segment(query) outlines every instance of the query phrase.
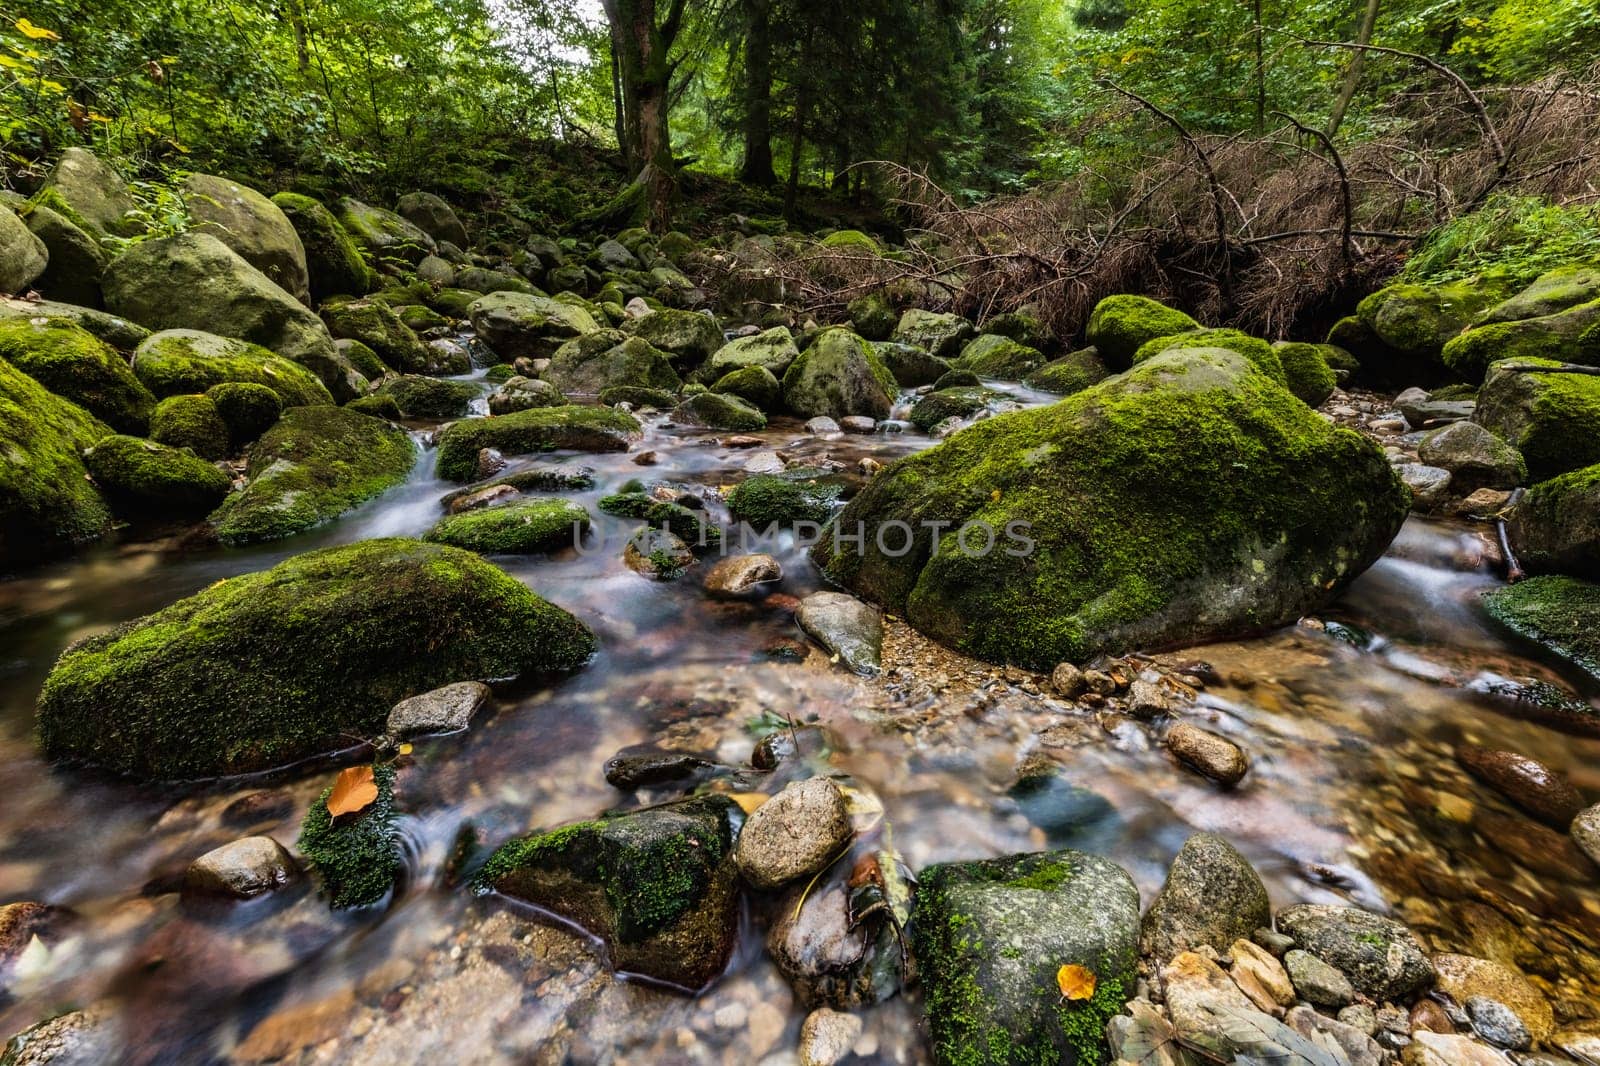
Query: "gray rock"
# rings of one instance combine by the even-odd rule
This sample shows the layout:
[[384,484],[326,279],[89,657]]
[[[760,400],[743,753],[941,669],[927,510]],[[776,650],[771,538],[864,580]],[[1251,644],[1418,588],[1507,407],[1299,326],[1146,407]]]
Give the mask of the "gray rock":
[[425,192],[413,192],[400,197],[396,206],[396,213],[438,241],[450,243],[459,247],[467,247],[469,240],[464,227],[448,203],[436,195]]
[[1306,1001],[1322,1007],[1337,1008],[1350,1004],[1355,996],[1355,990],[1349,979],[1337,969],[1314,955],[1299,949],[1293,949],[1284,954],[1284,963],[1297,992]]
[[21,294],[45,271],[48,260],[48,251],[43,241],[33,233],[9,206],[0,205],[0,293]]
[[1254,929],[1270,923],[1270,906],[1265,886],[1254,868],[1227,840],[1215,834],[1203,833],[1189,837],[1173,862],[1164,885],[1143,918],[1140,951],[1162,964],[1181,952],[1207,945],[1222,953],[1237,939],[1248,938]]
[[1164,739],[1166,746],[1182,763],[1203,776],[1225,787],[1231,787],[1243,779],[1249,769],[1249,759],[1236,744],[1219,735],[1184,722],[1178,722],[1169,727]]
[[1397,397],[1397,405],[1411,427],[1420,430],[1471,418],[1476,408],[1475,400],[1433,400],[1429,399],[1400,403]]
[[851,838],[852,828],[844,796],[832,781],[822,776],[792,783],[749,815],[736,844],[735,861],[747,883],[767,891],[818,872],[837,856],[842,846]]
[[1129,687],[1126,698],[1128,713],[1134,717],[1143,720],[1150,720],[1175,713],[1183,706],[1178,696],[1157,680],[1140,677],[1134,680]]
[[246,899],[279,889],[293,882],[300,873],[294,858],[273,837],[253,836],[237,840],[208,852],[192,862],[185,874],[183,890],[184,897],[220,897]]
[[473,717],[492,694],[488,686],[477,681],[465,681],[447,685],[403,700],[393,707],[387,719],[387,732],[391,738],[404,739],[421,735],[453,733],[465,730]]
[[782,578],[782,567],[775,558],[765,553],[726,557],[716,563],[707,574],[704,585],[710,596],[721,599],[740,599],[759,592]]
[[1362,1004],[1352,1004],[1339,1009],[1337,1017],[1340,1022],[1370,1036],[1376,1032],[1378,1024],[1375,1012],[1372,1007]]
[[819,416],[809,419],[805,424],[806,431],[814,435],[821,435],[836,434],[842,432],[840,424],[833,418],[826,416]]
[[502,415],[539,407],[559,406],[569,402],[559,388],[550,382],[539,379],[517,376],[506,381],[488,397],[488,406],[491,414]]
[[848,668],[859,674],[870,676],[877,674],[881,668],[882,636],[882,616],[876,608],[848,595],[832,592],[819,592],[803,598],[796,612],[796,619],[802,629]]
[[96,238],[111,236],[135,236],[141,229],[134,215],[138,208],[124,177],[85,148],[66,148],[44,183],[44,189],[52,191],[66,203],[75,218]]
[[1420,443],[1418,454],[1422,463],[1448,470],[1451,474],[1450,489],[1453,495],[1464,496],[1480,488],[1512,489],[1526,479],[1526,466],[1519,452],[1483,427],[1469,421],[1458,421],[1427,434]]
[[127,1049],[111,1020],[111,1011],[98,1005],[81,1010],[71,1011],[39,1023],[13,1036],[0,1050],[0,1064],[7,1066],[99,1066],[117,1060]]
[[896,343],[916,346],[941,359],[952,359],[958,356],[965,342],[973,336],[975,331],[971,323],[954,313],[937,313],[914,308],[904,312],[891,338]]
[[311,300],[306,252],[298,232],[280,207],[259,191],[229,179],[193,172],[184,181],[184,200],[194,220],[194,229],[210,233],[301,303],[309,305]]
[[48,254],[48,261],[43,272],[32,283],[38,290],[57,300],[93,308],[102,307],[101,281],[110,257],[95,239],[64,216],[42,203],[29,205],[25,220],[28,229],[44,243]]
[[858,1015],[821,1008],[810,1013],[802,1023],[799,1049],[801,1066],[834,1066],[846,1057],[863,1030],[863,1021]]
[[640,269],[641,265],[637,257],[617,240],[606,240],[599,245],[595,252],[595,260],[602,269],[615,271]]
[[1345,1052],[1351,1066],[1383,1066],[1387,1059],[1383,1049],[1368,1033],[1359,1028],[1325,1016],[1308,1007],[1300,1006],[1289,1011],[1284,1020],[1287,1025],[1302,1036],[1315,1039],[1319,1034],[1331,1037],[1335,1044]]
[[1423,510],[1433,509],[1443,502],[1449,490],[1451,478],[1450,472],[1442,468],[1418,463],[1402,463],[1394,468],[1412,494],[1415,508]]
[[1576,816],[1569,829],[1576,844],[1600,867],[1600,803],[1585,810]]
[[875,432],[877,421],[871,417],[852,415],[840,419],[839,423],[843,432],[852,434],[869,435]]
[[1526,1050],[1532,1046],[1532,1038],[1527,1028],[1513,1009],[1497,1000],[1484,996],[1475,996],[1468,999],[1464,1005],[1474,1029],[1481,1038],[1495,1046],[1512,1050]]
[[870,1006],[894,996],[904,981],[900,944],[889,921],[852,925],[847,863],[842,862],[822,876],[815,885],[799,881],[779,899],[766,941],[767,950],[799,1003],[806,1007],[826,1006],[846,1011]]
[[1392,919],[1353,907],[1304,904],[1287,908],[1278,914],[1278,928],[1296,939],[1300,947],[1340,970],[1358,991],[1379,1000],[1403,1001],[1433,985],[1436,973],[1416,938],[1406,926]]
[[1413,1040],[1405,1049],[1402,1061],[1408,1066],[1505,1066],[1506,1060],[1503,1054],[1475,1041],[1469,1037],[1420,1031],[1412,1034]]

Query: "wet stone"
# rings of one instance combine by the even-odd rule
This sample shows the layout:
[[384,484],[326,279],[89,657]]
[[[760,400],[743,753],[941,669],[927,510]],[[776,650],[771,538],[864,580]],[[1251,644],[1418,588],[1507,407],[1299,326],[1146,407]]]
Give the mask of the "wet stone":
[[863,1030],[863,1021],[858,1015],[821,1008],[810,1013],[802,1024],[799,1049],[801,1066],[834,1066],[846,1057]]
[[1225,787],[1236,785],[1249,771],[1249,759],[1241,749],[1226,738],[1187,723],[1180,722],[1171,726],[1167,732],[1165,742],[1169,750],[1186,766],[1203,776]]
[[1471,745],[1460,745],[1456,752],[1457,759],[1468,772],[1503,795],[1518,807],[1556,828],[1567,829],[1584,807],[1583,797],[1564,776],[1544,764],[1515,752],[1491,750]]
[[791,784],[750,814],[739,836],[734,858],[744,879],[755,888],[770,890],[816,873],[834,859],[853,833],[844,795],[832,781],[822,776]]
[[796,619],[802,630],[845,666],[856,673],[869,676],[878,674],[881,669],[882,643],[882,619],[878,609],[846,594],[830,592],[818,592],[804,598],[796,612]]
[[1405,1047],[1402,1057],[1405,1066],[1506,1066],[1506,1059],[1501,1053],[1466,1036],[1416,1032],[1411,1044]]
[[1188,839],[1172,864],[1164,885],[1142,920],[1141,951],[1161,963],[1184,951],[1194,950],[1207,945],[1219,953],[1270,921],[1270,906],[1265,886],[1252,866],[1227,840],[1214,834],[1198,834]]
[[723,558],[710,568],[703,585],[711,596],[722,599],[738,599],[757,594],[782,578],[782,567],[775,558],[766,554],[753,554]]
[[1468,999],[1464,1004],[1474,1029],[1481,1038],[1495,1046],[1512,1050],[1527,1050],[1532,1044],[1532,1037],[1515,1012],[1506,1005],[1486,996],[1476,996]]
[[1379,1000],[1402,1002],[1433,985],[1435,972],[1412,931],[1397,921],[1357,908],[1302,903],[1285,909],[1278,914],[1277,925],[1304,949],[1345,974],[1357,991]]
[[1578,846],[1596,865],[1600,867],[1600,803],[1581,812],[1573,821],[1570,829],[1573,839]]
[[402,700],[391,709],[387,722],[387,732],[391,737],[402,740],[417,736],[459,732],[467,729],[474,715],[492,695],[488,686],[477,681],[465,681],[448,685]]
[[1350,1003],[1355,997],[1355,990],[1349,979],[1337,969],[1306,951],[1296,949],[1285,953],[1284,964],[1298,994],[1307,1001],[1321,1007],[1338,1008]]
[[184,878],[183,893],[186,898],[219,897],[242,899],[254,897],[286,886],[298,877],[299,869],[293,858],[276,840],[265,836],[251,836],[226,844],[196,859],[189,867]]
[[842,428],[838,422],[829,416],[818,416],[810,419],[804,424],[807,432],[813,435],[825,435],[842,433]]

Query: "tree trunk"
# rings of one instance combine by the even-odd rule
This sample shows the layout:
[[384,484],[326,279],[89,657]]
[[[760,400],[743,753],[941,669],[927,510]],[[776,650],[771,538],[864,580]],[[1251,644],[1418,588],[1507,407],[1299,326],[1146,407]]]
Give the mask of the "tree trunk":
[[[1341,89],[1328,123],[1326,134],[1330,140],[1335,136],[1343,121],[1358,85],[1366,53],[1358,48],[1350,60]],[[1375,22],[1379,12],[1380,0],[1367,0],[1365,11],[1358,32],[1356,43],[1364,46],[1370,44],[1374,32]]]
[[676,189],[676,175],[671,153],[669,90],[674,67],[668,55],[680,29],[687,0],[671,0],[665,20],[658,25],[656,0],[602,0],[610,25],[613,54],[622,90],[625,154],[639,171],[638,181],[645,186],[650,225],[658,233],[671,227],[671,208]]
[[776,182],[771,147],[771,105],[772,71],[770,15],[772,0],[744,0],[745,29],[744,50],[745,60],[743,134],[744,152],[739,178],[744,182],[761,186],[770,186]]
[[1266,97],[1264,45],[1264,30],[1262,22],[1262,0],[1254,0],[1253,16],[1254,26],[1255,132],[1258,137],[1265,133]]

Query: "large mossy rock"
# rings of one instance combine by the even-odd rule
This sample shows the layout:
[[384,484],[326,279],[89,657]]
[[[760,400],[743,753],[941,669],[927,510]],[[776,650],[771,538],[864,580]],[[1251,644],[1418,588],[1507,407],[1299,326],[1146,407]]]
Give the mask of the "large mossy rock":
[[1219,348],[1229,350],[1246,357],[1268,376],[1281,383],[1288,384],[1279,356],[1270,343],[1235,329],[1200,329],[1177,335],[1152,339],[1139,347],[1132,358],[1135,365],[1165,351],[1182,348]]
[[66,319],[83,328],[101,340],[120,350],[132,350],[151,334],[149,330],[127,319],[98,309],[52,300],[23,300],[0,296],[0,320],[19,317],[28,318],[46,317]]
[[254,342],[313,371],[340,403],[365,392],[366,381],[337,350],[322,320],[211,234],[188,232],[171,237],[141,241],[111,262],[104,280],[107,308],[153,330],[196,329]]
[[1110,373],[1096,349],[1092,347],[1078,350],[1044,364],[1025,378],[1024,383],[1030,388],[1062,395],[1072,395],[1104,380]]
[[378,390],[378,395],[392,397],[402,417],[417,419],[446,419],[460,417],[467,414],[472,401],[480,395],[480,388],[471,382],[449,380],[417,375],[405,375],[387,379]]
[[45,244],[9,206],[0,203],[0,294],[23,294],[45,270],[48,262],[48,250]]
[[948,419],[969,419],[984,412],[995,413],[1017,409],[1021,406],[1007,393],[981,386],[959,386],[939,390],[929,393],[918,400],[909,413],[909,421],[925,432],[930,432]]
[[195,330],[175,329],[153,334],[137,345],[132,362],[134,375],[157,397],[205,392],[221,384],[235,382],[262,385],[275,391],[285,407],[333,403],[333,397],[315,374],[303,366],[250,342]]
[[516,554],[553,552],[579,544],[591,521],[588,511],[580,504],[560,498],[519,499],[503,505],[471,510],[442,519],[428,533],[424,539],[487,554]]
[[985,334],[969,342],[962,350],[961,357],[952,363],[953,368],[969,371],[982,377],[1011,381],[1020,381],[1047,361],[1038,350],[997,334]]
[[951,370],[950,362],[935,356],[917,346],[890,341],[874,342],[874,348],[881,362],[885,365],[902,388],[916,388],[934,383]]
[[1553,269],[1541,275],[1521,291],[1482,313],[1478,320],[1479,324],[1535,319],[1558,314],[1568,309],[1600,299],[1600,263],[1575,263]]
[[184,450],[132,436],[118,435],[104,438],[84,453],[84,463],[98,486],[120,515],[138,518],[178,518],[203,515],[218,505],[231,489],[232,479],[216,466]]
[[244,490],[228,499],[212,516],[220,540],[232,546],[281,539],[325,522],[403,481],[415,464],[418,452],[406,431],[381,419],[330,405],[291,408],[251,447]]
[[426,233],[438,242],[448,242],[463,250],[470,245],[465,228],[449,204],[438,195],[420,191],[402,195],[396,205],[396,213]]
[[489,447],[509,456],[560,450],[587,452],[623,452],[643,435],[641,424],[629,414],[609,408],[569,405],[529,409],[490,419],[469,419],[454,423],[439,436],[436,471],[440,478],[464,483],[477,477],[479,450]]
[[692,311],[665,309],[641,317],[625,320],[621,328],[627,333],[644,340],[656,348],[667,353],[676,367],[686,370],[698,367],[725,346],[723,330],[711,316]]
[[1318,407],[1329,399],[1337,385],[1337,375],[1327,360],[1329,346],[1302,342],[1279,342],[1273,346],[1284,373],[1285,384],[1291,392],[1311,407]]
[[194,229],[212,234],[302,304],[310,304],[309,276],[305,249],[296,228],[281,208],[261,192],[229,179],[192,172],[184,181],[184,199],[194,222]]
[[0,571],[53,556],[103,535],[112,518],[103,499],[89,481],[80,452],[112,431],[77,405],[53,395],[33,379],[0,358]]
[[895,342],[913,345],[922,348],[937,357],[952,360],[958,357],[964,344],[973,337],[975,330],[969,321],[952,313],[939,313],[913,308],[903,313],[890,338]]
[[43,242],[48,254],[48,263],[33,284],[40,292],[53,299],[90,308],[103,307],[101,280],[110,258],[96,239],[47,202],[50,198],[48,193],[22,209],[22,216],[29,230]]
[[1544,316],[1485,324],[1457,335],[1444,346],[1442,357],[1447,366],[1465,380],[1476,382],[1482,379],[1493,362],[1505,359],[1544,359],[1593,365],[1600,364],[1600,298]]
[[1553,655],[1585,673],[1600,684],[1600,585],[1567,576],[1548,575],[1528,579],[1513,585],[1497,588],[1485,595],[1485,607],[1490,616],[1516,634],[1541,645]]
[[1516,557],[1528,571],[1535,573],[1563,573],[1600,581],[1600,464],[1566,473],[1534,485],[1517,503],[1507,518],[1507,528]]
[[607,941],[615,968],[696,991],[720,976],[736,943],[739,911],[738,878],[731,854],[741,812],[727,797],[709,795],[567,827],[511,841],[496,850],[476,879],[480,890],[497,892],[551,911]]
[[350,197],[344,197],[337,202],[335,214],[343,229],[376,260],[393,259],[414,265],[429,255],[437,252],[437,244],[433,237],[416,225],[397,214],[365,203]]
[[674,422],[682,425],[699,426],[714,430],[749,433],[764,430],[767,426],[767,419],[760,409],[750,402],[733,393],[713,392],[702,392],[686,399],[675,407],[671,414]]
[[1395,385],[1433,385],[1456,375],[1446,365],[1442,353],[1449,342],[1470,326],[1478,316],[1508,295],[1508,287],[1501,279],[1476,277],[1432,285],[1401,282],[1386,287],[1360,301],[1352,323],[1338,325],[1329,336],[1329,342],[1348,348],[1359,361],[1364,378],[1377,383]]
[[1095,349],[1108,367],[1119,370],[1130,366],[1137,351],[1149,341],[1200,329],[1200,324],[1186,314],[1143,296],[1125,294],[1111,296],[1101,300],[1093,310],[1086,328],[1087,343]]
[[140,224],[135,216],[138,209],[126,182],[119,173],[88,150],[74,147],[65,149],[42,187],[65,205],[68,218],[98,239],[110,236],[130,237],[140,233]]
[[763,411],[776,410],[781,403],[781,382],[763,366],[748,366],[722,376],[711,387],[712,392],[736,396]]
[[751,366],[761,366],[780,379],[800,354],[792,334],[787,327],[779,326],[755,335],[730,341],[715,352],[696,376],[697,380],[712,382],[731,372]]
[[[1139,931],[1139,893],[1128,874],[1109,860],[1082,852],[1060,851],[972,862],[940,864],[921,871],[913,918],[915,953],[920,969],[925,1013],[936,1066],[1097,1066],[1108,1061],[1105,1026],[1135,994]],[[1087,999],[1066,999],[1058,987],[1057,972],[1065,966],[1079,966],[1095,976],[1094,993]]]
[[0,319],[0,356],[59,396],[71,400],[119,432],[140,435],[145,434],[157,400],[136,376],[122,355],[80,327],[62,318],[11,319]]
[[283,192],[274,196],[271,201],[280,209],[297,232],[303,246],[308,274],[309,290],[313,301],[320,302],[334,295],[361,296],[374,288],[375,278],[353,239],[329,210],[317,200],[295,193]]
[[379,299],[363,299],[351,300],[337,298],[324,302],[322,316],[334,338],[358,341],[374,352],[389,369],[402,374],[424,373],[434,369],[435,354],[400,318],[391,306]]
[[186,449],[204,459],[222,459],[231,455],[232,433],[212,400],[204,394],[185,394],[167,397],[158,403],[151,417],[149,439],[173,448]]
[[1600,462],[1600,377],[1559,372],[1554,361],[1520,358],[1492,364],[1479,394],[1473,420],[1521,452],[1532,480],[1539,481]]
[[837,419],[858,414],[881,420],[889,416],[899,387],[893,376],[879,359],[872,344],[847,329],[833,328],[822,332],[791,365],[782,378],[783,398],[789,410],[804,417],[827,416]]
[[669,355],[640,337],[630,337],[617,330],[605,329],[579,336],[562,344],[543,373],[543,379],[567,395],[596,396],[610,388],[647,388],[675,392],[683,383],[674,369]]
[[180,779],[260,771],[351,746],[354,738],[382,735],[389,710],[401,699],[459,680],[499,678],[578,667],[591,655],[595,638],[585,626],[476,554],[411,540],[383,539],[306,553],[264,571],[227,579],[162,610],[69,646],[46,680],[38,704],[39,739],[46,754],[145,778]]
[[602,328],[586,310],[566,302],[543,296],[511,292],[499,292],[484,296],[469,305],[468,315],[473,327],[501,358],[508,361],[525,356],[532,358],[550,358],[567,340],[595,332]]
[[[1049,407],[995,416],[920,454],[903,459],[873,478],[838,518],[841,530],[867,530],[866,545],[825,537],[812,552],[830,578],[891,610],[937,640],[984,658],[1039,667],[1137,647],[1195,642],[1286,624],[1336,593],[1380,557],[1409,510],[1407,493],[1378,448],[1353,432],[1334,428],[1238,354],[1220,349],[1172,350]],[[910,551],[894,558],[876,543],[875,530],[897,520],[914,530]],[[933,521],[945,523],[934,553]],[[982,523],[964,538],[957,532],[964,523]]]

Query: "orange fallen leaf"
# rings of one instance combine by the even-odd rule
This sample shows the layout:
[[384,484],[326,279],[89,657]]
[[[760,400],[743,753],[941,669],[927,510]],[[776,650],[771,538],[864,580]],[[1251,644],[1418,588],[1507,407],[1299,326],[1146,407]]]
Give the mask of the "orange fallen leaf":
[[1057,974],[1057,981],[1063,1000],[1082,1000],[1091,998],[1095,993],[1097,982],[1096,974],[1084,967],[1076,964],[1068,964],[1060,967]]
[[372,766],[359,766],[345,769],[338,776],[327,800],[327,806],[330,816],[334,818],[361,812],[372,805],[379,795]]
[[770,798],[767,794],[756,792],[731,793],[730,798],[739,805],[746,815],[751,814]]

